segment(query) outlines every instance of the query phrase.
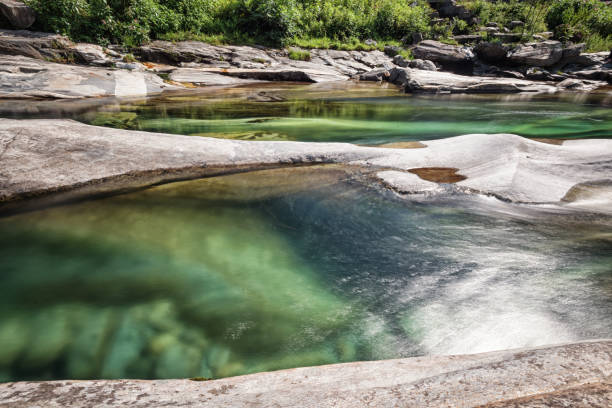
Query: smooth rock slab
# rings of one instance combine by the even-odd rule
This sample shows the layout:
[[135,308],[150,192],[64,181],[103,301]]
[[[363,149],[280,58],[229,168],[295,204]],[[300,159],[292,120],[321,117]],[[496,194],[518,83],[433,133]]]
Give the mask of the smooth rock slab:
[[[91,126],[68,120],[18,120],[0,119],[0,201],[14,201],[14,205],[20,206],[18,199],[48,195],[50,199],[66,200],[59,192],[67,192],[68,198],[135,188],[161,182],[273,167],[328,163],[346,164],[381,170],[377,178],[395,191],[415,193],[430,191],[433,186],[431,182],[415,183],[415,176],[410,170],[433,167],[455,169],[455,174],[467,177],[454,185],[466,192],[492,195],[504,200],[525,203],[562,203],[567,193],[578,184],[612,181],[612,140],[571,140],[559,145],[543,143],[508,134],[488,135],[469,135],[422,142],[425,147],[417,149],[398,149],[365,147],[342,143],[322,143],[243,141],[120,130]],[[612,203],[601,199],[591,210],[600,212]]]
[[397,67],[389,71],[388,81],[403,86],[406,92],[423,93],[518,93],[522,92],[545,93],[552,93],[557,92],[557,88],[546,83],[512,78],[506,78],[459,75],[447,72],[423,70]]
[[421,357],[396,360],[342,364],[268,372],[213,381],[167,380],[143,381],[138,380],[29,382],[0,384],[0,407],[72,407],[76,408],[128,406],[137,408],[168,406],[197,407],[421,407],[474,407],[489,404],[493,406],[513,406],[523,398],[529,401],[555,400],[561,406],[574,406],[571,401],[589,402],[591,406],[609,406],[612,370],[612,340],[602,340],[539,348],[492,352],[472,355]]
[[15,99],[44,98],[62,99],[113,96],[143,96],[160,93],[165,90],[180,89],[175,86],[167,84],[158,76],[153,73],[62,64],[59,64],[21,56],[5,56],[0,56],[0,99],[5,98]]

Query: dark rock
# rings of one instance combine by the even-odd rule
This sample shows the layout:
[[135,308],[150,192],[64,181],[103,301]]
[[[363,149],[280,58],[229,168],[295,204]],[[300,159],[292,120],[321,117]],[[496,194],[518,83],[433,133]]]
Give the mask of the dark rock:
[[15,28],[22,29],[30,27],[35,21],[36,17],[35,12],[21,1],[11,0],[0,0],[0,10],[2,13]]
[[561,43],[557,41],[547,41],[540,43],[531,43],[519,46],[514,50],[508,53],[508,58],[513,64],[526,65],[538,67],[546,67],[554,65],[560,61],[563,55],[563,48]]
[[534,67],[528,69],[525,76],[526,78],[531,80],[546,81],[552,81],[553,77],[551,73],[550,72],[546,70],[541,68]]
[[384,52],[387,56],[392,57],[394,57],[400,53],[401,49],[401,47],[388,45],[384,47]]
[[412,44],[417,44],[421,42],[424,38],[422,33],[412,33],[411,37],[412,41]]
[[388,79],[390,75],[389,70],[388,70],[384,68],[378,68],[371,71],[359,75],[359,79],[363,81],[380,81]]
[[520,27],[524,26],[524,22],[522,21],[514,20],[516,21],[511,21],[509,24],[509,28],[512,29],[517,28],[515,27]]
[[586,81],[575,79],[569,78],[564,80],[557,85],[560,89],[567,90],[584,92],[588,92],[600,87],[605,83],[590,81]]
[[408,67],[409,65],[409,61],[407,61],[400,55],[396,55],[393,59],[392,63],[393,62],[396,65],[402,67]]
[[432,61],[419,59],[417,59],[409,61],[409,67],[427,71],[437,71],[438,69],[434,63]]
[[455,17],[466,20],[472,17],[472,13],[465,7],[461,5],[457,5],[454,0],[449,0],[439,6],[438,11],[441,17],[445,17],[450,18]]
[[496,22],[490,22],[485,25],[488,27],[493,27],[498,28],[501,26]]
[[473,50],[477,57],[482,60],[487,62],[494,63],[498,63],[503,62],[507,59],[508,48],[498,43],[485,42],[481,42],[475,46]]
[[69,50],[73,45],[71,41],[66,37],[56,34],[43,33],[20,30],[0,30],[0,54],[9,55],[20,55],[42,60],[59,60],[73,58],[73,54]]
[[585,48],[586,44],[582,43],[580,44],[576,44],[570,45],[564,48],[562,52],[562,57],[558,64],[564,65],[576,61],[580,56],[582,52]]

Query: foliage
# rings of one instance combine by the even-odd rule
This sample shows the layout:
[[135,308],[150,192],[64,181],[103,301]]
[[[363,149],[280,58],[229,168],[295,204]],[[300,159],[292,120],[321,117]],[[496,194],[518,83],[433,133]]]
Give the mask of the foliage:
[[567,41],[581,41],[591,36],[595,36],[601,40],[604,40],[612,35],[612,8],[598,0],[558,0],[553,3],[546,17],[546,21],[549,27],[554,30],[556,38]]
[[[219,44],[232,43],[295,46],[303,48],[329,48],[353,50],[370,50],[388,42],[402,43],[402,39],[410,39],[414,33],[420,33],[425,38],[435,38],[452,43],[453,35],[477,32],[480,26],[492,21],[508,27],[510,21],[519,20],[525,22],[525,27],[516,27],[514,31],[528,33],[548,30],[554,31],[556,38],[565,41],[585,41],[593,48],[599,49],[609,44],[612,31],[612,7],[598,0],[510,0],[506,1],[464,0],[458,3],[469,9],[478,20],[474,24],[455,18],[432,26],[430,18],[432,10],[426,0],[52,0],[24,0],[36,10],[38,18],[34,29],[62,33],[77,41],[95,42],[105,45],[112,42],[132,46],[154,39],[164,39],[174,41],[189,39]],[[379,45],[365,44],[365,39],[376,39]]]
[[311,58],[310,52],[307,50],[303,50],[294,48],[290,48],[289,51],[288,55],[290,59],[295,60],[305,61],[309,61]]
[[425,1],[403,0],[53,0],[24,0],[38,12],[37,29],[65,34],[75,40],[101,43],[118,42],[130,46],[158,38],[175,39],[189,37],[215,39],[219,42],[257,42],[274,45],[286,44],[297,38],[327,38],[333,41],[359,43],[368,38],[400,40],[404,36],[417,32],[427,35],[429,31],[429,16],[431,9]]

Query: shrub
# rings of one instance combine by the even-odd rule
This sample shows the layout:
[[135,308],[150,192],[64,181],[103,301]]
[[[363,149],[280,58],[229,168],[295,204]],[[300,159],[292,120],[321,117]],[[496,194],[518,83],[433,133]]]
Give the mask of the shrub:
[[385,38],[399,38],[416,33],[422,33],[426,35],[430,32],[430,20],[429,16],[431,11],[426,5],[420,5],[408,6],[405,2],[391,1],[387,1],[381,7],[374,18],[373,27],[373,31],[379,36]]
[[612,8],[599,0],[558,0],[553,3],[546,17],[546,21],[549,27],[554,30],[559,39],[572,35],[575,37],[578,33],[582,38],[596,33],[600,38],[605,38],[612,34]]
[[288,55],[290,59],[295,60],[305,61],[309,61],[311,58],[310,52],[307,50],[303,50],[292,48],[290,48],[289,51]]

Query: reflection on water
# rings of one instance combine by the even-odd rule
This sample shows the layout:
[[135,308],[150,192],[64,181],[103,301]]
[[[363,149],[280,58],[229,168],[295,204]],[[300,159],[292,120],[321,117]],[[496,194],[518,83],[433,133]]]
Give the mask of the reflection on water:
[[407,201],[361,184],[362,175],[335,166],[264,171],[163,185],[143,191],[1,218],[0,228],[0,379],[220,377],[266,370],[318,364],[428,354],[465,353],[612,336],[612,229],[609,218],[590,219],[553,211],[537,214],[490,198],[454,196]]
[[[400,93],[397,88],[372,84],[343,84],[339,85],[284,85],[272,84],[265,86],[206,89],[198,93],[171,95],[140,100],[96,102],[86,101],[42,102],[25,106],[11,102],[0,103],[0,116],[35,117],[71,117],[94,125],[182,134],[253,140],[344,141],[366,144],[378,144],[396,141],[426,140],[472,133],[512,133],[528,137],[561,138],[610,137],[612,133],[612,100],[605,95],[564,94],[555,96],[514,95],[494,96],[414,96]],[[252,99],[253,95],[262,92],[279,97],[281,102],[260,102]]]

